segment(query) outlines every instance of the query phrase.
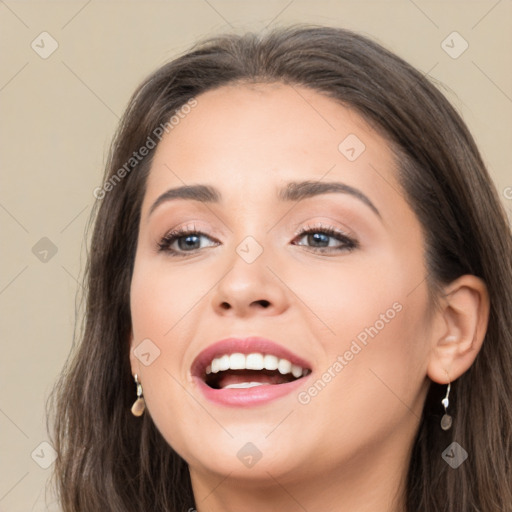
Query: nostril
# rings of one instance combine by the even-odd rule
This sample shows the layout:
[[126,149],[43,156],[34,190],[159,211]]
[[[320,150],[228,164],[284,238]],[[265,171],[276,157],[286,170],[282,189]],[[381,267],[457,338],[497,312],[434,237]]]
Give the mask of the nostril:
[[[253,302],[253,304],[259,304],[265,308],[267,308],[269,307],[271,303],[267,300],[265,299],[261,299]],[[227,302],[222,302],[220,305],[221,308],[225,310],[229,310],[232,306]]]

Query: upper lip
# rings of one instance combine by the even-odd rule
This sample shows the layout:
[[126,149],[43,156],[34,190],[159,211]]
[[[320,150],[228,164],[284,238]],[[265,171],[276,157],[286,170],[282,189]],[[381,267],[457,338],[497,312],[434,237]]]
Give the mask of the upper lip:
[[233,337],[220,340],[214,343],[199,353],[192,364],[191,372],[193,376],[204,378],[207,366],[211,363],[214,358],[229,354],[239,353],[247,355],[253,353],[271,354],[280,358],[289,360],[292,364],[311,370],[311,364],[302,358],[298,356],[283,346],[271,340],[255,336],[243,338],[237,338]]

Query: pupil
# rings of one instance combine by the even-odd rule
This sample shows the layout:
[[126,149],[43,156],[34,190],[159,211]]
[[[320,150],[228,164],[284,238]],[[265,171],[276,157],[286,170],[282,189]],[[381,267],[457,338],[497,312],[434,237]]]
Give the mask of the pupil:
[[[187,236],[180,239],[179,241],[180,249],[189,248],[194,248],[193,246],[199,239],[200,238],[196,235],[187,235]],[[181,244],[182,241],[185,241],[185,244]],[[190,243],[189,243],[191,239],[195,239]]]
[[321,233],[315,233],[310,235],[309,235],[315,243],[318,242],[322,243],[326,243],[328,246],[328,240],[329,236],[325,234]]

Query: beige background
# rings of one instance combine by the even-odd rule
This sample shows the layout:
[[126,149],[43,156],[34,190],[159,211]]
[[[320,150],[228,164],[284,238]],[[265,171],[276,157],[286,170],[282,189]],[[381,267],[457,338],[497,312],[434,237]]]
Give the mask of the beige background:
[[[59,510],[54,504],[44,505],[44,488],[52,467],[51,447],[45,444],[44,403],[72,343],[75,314],[75,296],[84,266],[84,229],[94,199],[91,191],[101,183],[102,169],[110,139],[131,92],[149,72],[192,44],[197,38],[225,31],[258,30],[270,24],[306,22],[343,26],[371,36],[435,79],[466,120],[480,147],[510,217],[512,213],[512,75],[510,60],[512,45],[512,4],[511,0],[431,1],[317,1],[295,0],[239,1],[217,0],[121,2],[105,1],[62,2],[0,0],[0,31],[2,62],[0,80],[0,149],[2,172],[0,199],[0,220],[2,228],[2,254],[0,284],[0,306],[2,310],[0,393],[0,512]],[[455,30],[470,44],[467,50],[455,60],[445,52],[440,43]],[[59,43],[56,51],[44,60],[32,47],[31,41],[41,54],[52,48],[49,36],[38,36],[45,30]],[[38,242],[46,236],[58,250],[53,256],[48,241]],[[455,51],[463,41],[454,39]]]

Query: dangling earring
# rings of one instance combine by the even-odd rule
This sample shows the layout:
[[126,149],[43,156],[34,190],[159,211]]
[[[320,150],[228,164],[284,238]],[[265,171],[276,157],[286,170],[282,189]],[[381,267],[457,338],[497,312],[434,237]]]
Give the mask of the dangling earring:
[[132,415],[139,417],[144,413],[145,407],[145,401],[142,395],[143,395],[142,386],[138,379],[137,373],[136,375],[135,373],[134,378],[137,388],[137,398],[131,408]]
[[447,388],[447,392],[445,397],[442,401],[442,404],[444,408],[445,412],[441,420],[441,428],[446,431],[450,429],[452,425],[452,417],[448,414],[447,413],[447,409],[449,405],[449,395],[451,387],[451,384],[449,383]]

